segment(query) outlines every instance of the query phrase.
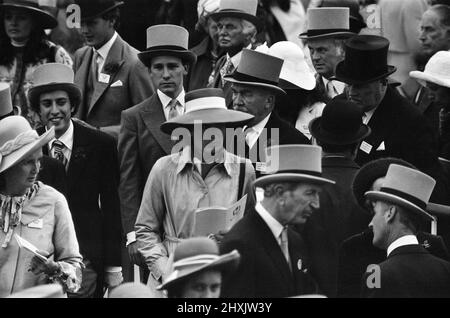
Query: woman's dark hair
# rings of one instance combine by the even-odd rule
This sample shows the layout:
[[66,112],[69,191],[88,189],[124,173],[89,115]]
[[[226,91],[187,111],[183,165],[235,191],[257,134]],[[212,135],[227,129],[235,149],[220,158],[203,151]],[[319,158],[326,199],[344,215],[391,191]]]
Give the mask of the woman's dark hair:
[[[49,56],[55,56],[51,53],[53,49],[48,44],[47,36],[37,20],[34,18],[33,14],[29,13],[32,17],[34,26],[31,32],[29,40],[26,45],[23,52],[23,62],[26,64],[35,64],[40,60],[48,57]],[[10,39],[6,33],[4,26],[4,9],[0,13],[1,24],[0,22],[0,65],[12,66],[15,56],[15,50]]]

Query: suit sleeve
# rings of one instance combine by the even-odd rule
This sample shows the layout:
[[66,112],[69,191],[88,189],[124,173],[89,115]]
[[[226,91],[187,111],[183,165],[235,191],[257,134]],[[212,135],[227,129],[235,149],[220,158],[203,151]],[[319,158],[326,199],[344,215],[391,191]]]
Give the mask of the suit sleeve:
[[154,91],[150,76],[147,69],[140,61],[136,61],[130,71],[129,76],[129,92],[131,100],[131,104],[127,107],[131,107],[140,103],[146,99],[152,96]]
[[247,194],[247,198],[246,207],[245,211],[249,211],[249,209],[253,209],[255,207],[256,203],[256,197],[255,188],[253,184],[256,178],[255,172],[252,163],[248,160],[246,160],[246,174],[244,182],[244,194]]
[[120,203],[118,193],[119,178],[117,153],[116,149],[115,142],[109,135],[105,142],[104,151],[102,158],[102,173],[100,199],[100,204],[103,218],[104,248],[104,264],[107,266],[121,266],[122,226],[121,228],[120,209]]

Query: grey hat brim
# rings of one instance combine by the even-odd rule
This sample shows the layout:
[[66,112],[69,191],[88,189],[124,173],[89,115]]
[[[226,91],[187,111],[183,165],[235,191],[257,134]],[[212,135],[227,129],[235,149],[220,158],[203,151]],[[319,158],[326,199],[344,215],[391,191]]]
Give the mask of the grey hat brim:
[[251,15],[240,11],[232,10],[223,10],[210,14],[208,17],[213,19],[215,21],[219,20],[220,18],[227,17],[243,19],[252,23],[256,27],[258,31],[261,31],[263,26],[261,20],[256,16]]
[[233,83],[240,84],[258,87],[261,87],[269,89],[279,94],[283,94],[286,95],[286,91],[278,86],[274,85],[257,82],[241,81],[234,78],[233,79],[233,75],[229,75],[224,77],[224,80]]
[[[53,91],[59,91],[57,90],[65,91],[73,98],[75,98],[81,101],[82,95],[80,88],[76,84],[70,83],[49,83],[49,84],[37,86],[30,88],[28,94],[28,98],[32,107],[39,104],[39,99],[41,94]],[[77,107],[79,105],[72,105],[73,107]]]
[[179,50],[172,50],[168,49],[154,50],[150,49],[140,53],[138,53],[138,57],[145,66],[149,68],[151,64],[152,59],[159,56],[173,56],[179,58],[184,62],[191,66],[196,63],[197,57],[194,53],[188,50],[181,51]]
[[303,40],[325,39],[330,38],[349,38],[354,36],[358,34],[348,31],[350,32],[335,32],[318,35],[313,36],[309,36],[307,32],[303,33],[299,35],[299,38]]
[[335,184],[335,182],[331,180],[324,178],[305,174],[287,173],[281,173],[277,174],[269,175],[261,177],[254,181],[254,187],[263,187],[269,184],[277,183],[290,182],[301,182],[317,184],[321,185],[330,184]]

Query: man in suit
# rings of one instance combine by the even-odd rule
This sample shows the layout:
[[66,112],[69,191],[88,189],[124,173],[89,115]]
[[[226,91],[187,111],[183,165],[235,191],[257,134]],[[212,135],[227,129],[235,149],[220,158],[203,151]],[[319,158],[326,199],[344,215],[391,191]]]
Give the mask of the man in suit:
[[[134,227],[141,202],[144,188],[148,176],[155,162],[162,157],[171,154],[173,145],[170,135],[164,134],[160,129],[160,125],[168,120],[184,113],[185,101],[185,92],[183,88],[183,79],[189,68],[195,61],[195,55],[187,49],[189,35],[186,29],[173,25],[157,25],[147,29],[147,50],[138,56],[149,70],[151,81],[156,90],[155,94],[141,103],[123,112],[118,144],[121,180],[119,190],[123,228],[127,237],[127,246],[129,257],[134,264],[142,264],[136,241]],[[171,46],[176,49],[159,50],[161,46]]]
[[123,3],[112,0],[77,0],[76,2],[81,8],[81,31],[85,38],[87,45],[76,52],[74,59],[75,82],[80,88],[82,92],[82,102],[77,112],[76,117],[108,133],[117,139],[119,130],[121,112],[126,109],[141,102],[152,95],[153,91],[147,70],[137,57],[138,51],[125,42],[115,30],[119,24],[120,13],[119,8]]
[[415,107],[388,85],[387,77],[395,72],[396,68],[387,64],[387,55],[390,41],[382,37],[370,35],[358,35],[345,42],[346,52],[345,60],[339,63],[336,69],[336,78],[348,84],[346,95],[339,96],[357,103],[363,113],[363,122],[369,126],[372,131],[371,135],[364,139],[357,154],[356,162],[361,165],[379,158],[388,157],[394,157],[402,159],[412,164],[422,171],[439,180],[433,198],[435,202],[445,204],[449,199],[447,182],[442,176],[442,171],[438,159],[438,140],[424,117]]
[[372,241],[375,246],[387,251],[387,260],[381,263],[374,270],[368,269],[362,280],[362,297],[371,298],[433,298],[450,297],[450,263],[432,255],[419,244],[416,233],[420,223],[425,220],[434,218],[425,211],[429,199],[436,183],[434,179],[417,170],[394,164],[390,166],[380,191],[369,191],[365,195],[372,205],[373,217],[369,225],[373,230],[374,236]]
[[335,98],[325,107],[322,117],[313,120],[310,125],[312,134],[317,143],[323,150],[322,167],[324,177],[336,181],[336,185],[325,185],[320,196],[320,207],[303,229],[305,240],[311,253],[312,265],[312,273],[327,296],[335,298],[337,291],[338,253],[340,244],[347,238],[364,230],[370,220],[368,213],[358,205],[353,195],[351,188],[354,177],[360,168],[354,161],[360,142],[370,134],[370,128],[362,123],[362,118],[358,107],[351,102]]
[[321,177],[321,148],[316,146],[297,145],[299,146],[275,146],[268,149],[269,167],[270,174],[256,180],[255,186],[264,188],[264,199],[226,234],[220,245],[221,254],[237,249],[241,255],[241,262],[235,273],[223,285],[222,296],[233,298],[277,298],[318,293],[317,285],[308,272],[310,264],[305,245],[300,235],[288,227],[293,224],[304,224],[319,206],[319,194],[322,185],[334,182]]
[[[41,160],[41,170],[39,171],[38,180],[54,188],[63,194],[66,194],[66,173],[63,165],[59,161],[48,156],[44,155]],[[10,85],[5,83],[0,83],[0,120],[10,116],[14,116],[14,112],[11,98]]]
[[258,0],[249,0],[245,1],[237,0],[220,0],[220,10],[210,15],[210,18],[216,21],[218,30],[218,40],[219,48],[227,52],[217,62],[210,76],[211,80],[208,84],[208,87],[222,88],[225,94],[228,106],[232,104],[232,98],[231,85],[224,80],[224,76],[232,74],[237,68],[240,63],[242,55],[243,48],[253,49],[253,45],[256,41],[257,29],[260,23],[256,15],[258,4]]
[[305,40],[310,51],[311,60],[316,71],[317,89],[320,93],[322,101],[326,103],[336,96],[343,93],[345,88],[345,84],[332,78],[335,74],[335,70],[336,66],[345,56],[343,44],[345,39],[355,35],[350,29],[350,14],[348,8],[336,7],[325,7],[323,8],[312,8],[307,11],[308,28],[307,32],[300,34],[300,38]]
[[254,119],[248,124],[245,130],[246,136],[246,148],[245,154],[241,153],[239,148],[234,151],[240,156],[251,159],[252,163],[254,164],[257,176],[264,171],[265,151],[268,146],[275,145],[302,144],[310,144],[309,139],[300,132],[286,122],[280,119],[274,110],[277,94],[285,94],[285,91],[278,86],[281,69],[283,64],[283,60],[273,56],[255,51],[244,49],[242,55],[242,59],[236,71],[231,75],[225,77],[224,79],[232,84],[233,109],[253,115]]
[[69,297],[100,297],[104,294],[103,287],[113,288],[122,282],[120,249],[122,236],[118,195],[117,191],[119,180],[117,153],[114,139],[107,134],[84,126],[75,121],[71,120],[71,116],[75,113],[81,99],[81,91],[74,82],[74,74],[71,68],[65,65],[54,63],[42,65],[34,71],[34,85],[29,92],[29,100],[33,108],[40,116],[45,126],[37,132],[41,134],[51,127],[55,127],[55,138],[47,145],[42,148],[44,153],[53,157],[61,162],[67,170],[68,191],[66,196],[73,219],[81,253],[84,259],[83,279],[80,291]]

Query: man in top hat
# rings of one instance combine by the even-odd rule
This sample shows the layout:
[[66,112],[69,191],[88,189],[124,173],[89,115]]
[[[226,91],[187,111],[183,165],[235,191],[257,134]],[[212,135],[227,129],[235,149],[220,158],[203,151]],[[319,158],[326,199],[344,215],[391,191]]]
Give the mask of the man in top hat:
[[450,263],[432,255],[420,245],[415,234],[422,219],[433,219],[425,210],[436,182],[433,178],[416,170],[397,165],[391,165],[380,190],[366,192],[365,197],[372,203],[373,218],[369,225],[374,231],[373,245],[387,251],[387,260],[381,263],[377,269],[373,272],[368,271],[362,280],[362,296],[373,298],[433,298],[450,297]]
[[138,51],[123,40],[116,31],[119,25],[120,15],[119,7],[124,3],[114,0],[77,0],[76,4],[80,6],[81,14],[81,32],[85,38],[87,45],[76,52],[74,59],[75,82],[80,88],[82,92],[82,101],[75,116],[95,127],[97,127],[113,136],[117,139],[122,111],[139,103],[151,96],[153,92],[147,71],[137,57]]
[[168,298],[220,298],[222,284],[226,277],[236,269],[239,263],[240,257],[239,253],[235,250],[225,255],[219,255],[219,249],[217,245],[213,240],[206,238],[189,238],[180,243],[174,253],[173,271],[167,279],[158,289],[167,290]]
[[179,26],[173,25],[158,25],[147,28],[147,51],[139,54],[139,58],[148,69],[152,85],[156,90],[155,94],[141,103],[123,112],[118,145],[121,180],[119,190],[123,228],[127,237],[128,253],[133,263],[142,265],[135,238],[134,226],[141,202],[146,180],[155,162],[162,157],[171,154],[173,143],[169,135],[164,134],[160,129],[160,125],[166,121],[183,114],[185,110],[185,92],[183,86],[184,76],[188,74],[189,68],[195,63],[196,57],[188,48],[189,35],[187,30]]
[[353,195],[351,187],[354,178],[360,167],[354,162],[361,140],[365,139],[370,133],[370,128],[362,123],[362,117],[359,108],[351,102],[334,98],[325,108],[322,116],[312,121],[310,125],[312,134],[317,143],[323,148],[322,167],[324,177],[337,182],[333,185],[325,185],[320,196],[320,207],[303,229],[305,240],[311,255],[312,265],[312,272],[323,292],[330,297],[335,297],[337,293],[338,252],[340,244],[347,238],[366,229],[370,219],[368,213],[358,205]]
[[358,104],[363,114],[363,123],[368,125],[372,131],[371,135],[364,139],[357,154],[356,162],[361,165],[373,160],[384,157],[393,157],[400,158],[414,165],[419,169],[437,178],[441,178],[435,193],[435,202],[444,204],[449,199],[446,181],[442,179],[441,168],[438,161],[438,146],[437,139],[423,115],[394,89],[388,85],[388,76],[395,72],[396,68],[387,64],[387,55],[390,41],[382,37],[371,35],[356,36],[345,42],[346,52],[345,60],[339,63],[336,69],[336,78],[348,84],[347,94],[340,96]]
[[350,31],[350,14],[349,8],[339,7],[325,7],[323,8],[312,8],[307,11],[308,28],[307,32],[300,34],[300,38],[305,40],[310,52],[311,60],[316,71],[317,86],[321,93],[322,98],[325,103],[336,96],[344,92],[345,84],[332,78],[335,74],[335,69],[337,64],[344,59],[345,54],[343,42],[356,34]]
[[219,10],[209,16],[216,21],[218,29],[219,35],[218,43],[220,48],[227,52],[219,59],[216,64],[211,75],[211,81],[208,87],[223,88],[228,105],[232,105],[232,100],[231,85],[225,81],[224,77],[231,74],[236,70],[240,63],[242,56],[243,49],[253,49],[260,22],[256,16],[258,4],[258,0],[248,0],[244,1],[238,0],[221,0]]
[[[66,194],[67,187],[66,182],[66,173],[63,165],[58,161],[48,156],[43,156],[41,160],[41,169],[38,175],[38,180],[54,188],[63,194]],[[10,85],[5,83],[0,83],[0,120],[10,116],[14,116],[14,112],[11,98]]]
[[[244,126],[254,116],[227,109],[222,89],[203,89],[186,93],[186,114],[169,120],[161,126],[161,130],[165,133],[181,139],[175,146],[171,155],[163,157],[156,162],[148,177],[135,226],[139,250],[150,272],[149,285],[155,287],[166,280],[175,248],[181,239],[195,236],[195,213],[197,209],[217,206],[228,208],[247,194],[247,207],[253,207],[255,200],[253,184],[255,177],[254,169],[250,161],[236,156],[225,150],[224,145],[230,129]],[[243,134],[240,139],[244,139]]]
[[244,112],[255,116],[248,124],[245,131],[246,135],[245,154],[241,153],[242,149],[236,148],[235,151],[238,155],[250,158],[255,166],[258,175],[264,171],[265,153],[266,147],[273,145],[300,144],[308,144],[311,142],[304,135],[279,117],[274,110],[276,98],[279,94],[285,94],[285,91],[279,87],[279,77],[283,64],[283,60],[273,56],[255,51],[244,49],[242,55],[242,59],[236,71],[231,75],[225,77],[224,79],[232,85],[233,108],[238,111]]
[[285,145],[272,147],[267,149],[268,165],[267,174],[256,180],[255,185],[264,189],[264,199],[256,204],[253,210],[248,212],[225,236],[220,245],[221,252],[225,253],[237,249],[241,255],[241,262],[237,270],[223,286],[222,296],[234,298],[276,298],[318,293],[317,286],[309,272],[310,261],[306,252],[306,247],[300,235],[288,226],[305,224],[316,209],[320,207],[319,194],[323,185],[334,182],[322,177],[321,168],[321,148],[316,146],[300,145]]
[[73,218],[81,253],[84,259],[83,281],[80,291],[76,294],[68,295],[72,297],[101,297],[103,293],[103,286],[114,287],[122,282],[120,245],[122,241],[118,192],[119,178],[117,152],[114,138],[105,133],[89,128],[71,119],[72,115],[76,113],[81,101],[81,91],[74,81],[74,74],[71,68],[62,64],[51,63],[40,66],[34,73],[34,85],[29,91],[28,97],[32,108],[38,113],[45,127],[39,129],[38,133],[42,134],[51,127],[55,127],[55,138],[47,145],[43,147],[43,153],[49,155],[58,160],[64,165],[67,172],[67,182],[68,190],[66,195],[71,213]]

